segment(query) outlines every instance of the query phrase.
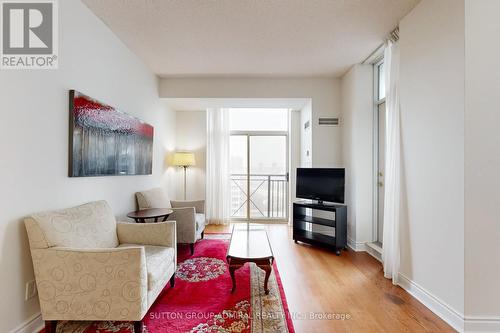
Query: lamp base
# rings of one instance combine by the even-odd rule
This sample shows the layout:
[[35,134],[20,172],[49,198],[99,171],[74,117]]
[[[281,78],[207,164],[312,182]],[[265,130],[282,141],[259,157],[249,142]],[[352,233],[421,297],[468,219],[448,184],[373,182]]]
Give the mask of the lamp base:
[[187,166],[183,166],[184,170],[184,201],[188,200],[186,199],[187,197],[186,193],[187,189],[187,183],[186,178]]

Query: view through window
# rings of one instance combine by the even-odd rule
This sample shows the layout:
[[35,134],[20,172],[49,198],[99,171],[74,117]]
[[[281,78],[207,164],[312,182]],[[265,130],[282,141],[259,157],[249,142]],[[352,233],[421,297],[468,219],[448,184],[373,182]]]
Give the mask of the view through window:
[[235,219],[287,219],[288,212],[288,109],[239,108],[230,110],[230,126],[231,130],[230,153],[231,187],[231,217]]

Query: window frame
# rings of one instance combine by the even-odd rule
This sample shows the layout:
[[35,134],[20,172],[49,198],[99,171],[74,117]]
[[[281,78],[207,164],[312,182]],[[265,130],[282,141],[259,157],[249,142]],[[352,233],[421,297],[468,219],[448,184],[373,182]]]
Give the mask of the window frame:
[[[380,93],[380,65],[385,64],[383,55],[381,57],[376,60],[373,64],[374,84],[374,100],[377,106],[385,102],[385,93],[383,98],[379,99]],[[384,70],[384,75],[385,73],[385,68]],[[384,79],[385,81],[385,76]]]
[[[285,130],[236,130],[230,129],[230,136],[246,136],[247,144],[247,174],[250,174],[251,165],[250,154],[250,138],[260,136],[284,136],[287,144],[286,147],[286,171],[287,177],[289,177],[290,167],[290,140],[290,121],[292,108],[274,108],[277,109],[281,109],[286,110],[286,126]],[[264,223],[268,222],[272,223],[289,222],[289,209],[285,209],[287,215],[283,218],[251,218],[250,203],[248,200],[246,207],[246,217],[231,217],[231,222],[237,222]],[[286,200],[288,207],[290,204],[290,182],[288,181],[286,192]],[[246,188],[248,195],[250,192],[250,177],[247,177]],[[231,109],[239,109],[238,107],[230,108]],[[256,107],[253,109],[261,109],[263,108]],[[272,107],[264,109],[273,109]],[[250,108],[242,108],[245,109],[252,109]]]
[[384,63],[384,55],[383,52],[380,56],[373,60],[372,64],[373,68],[373,140],[372,181],[373,186],[372,203],[372,210],[373,214],[372,221],[372,242],[378,242],[378,227],[379,223],[378,218],[378,177],[379,167],[378,163],[379,157],[378,151],[379,145],[378,146],[379,134],[379,108],[381,104],[385,103],[386,100],[385,96],[381,100],[379,97],[380,73],[379,66]]

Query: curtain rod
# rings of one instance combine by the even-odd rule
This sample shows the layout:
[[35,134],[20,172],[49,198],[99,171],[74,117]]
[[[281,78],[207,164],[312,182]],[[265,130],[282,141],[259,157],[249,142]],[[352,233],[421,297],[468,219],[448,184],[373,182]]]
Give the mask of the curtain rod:
[[361,63],[361,64],[365,64],[376,54],[380,51],[380,49],[384,47],[385,43],[382,43],[364,59]]
[[397,27],[389,33],[384,39],[384,43],[381,44],[364,59],[361,63],[361,64],[365,64],[376,54],[380,51],[380,49],[384,47],[385,45],[385,41],[389,40],[393,42],[397,42],[399,39],[399,27]]
[[399,39],[399,27],[396,27],[393,31],[392,30],[386,38],[386,40],[389,40],[393,42],[397,42]]

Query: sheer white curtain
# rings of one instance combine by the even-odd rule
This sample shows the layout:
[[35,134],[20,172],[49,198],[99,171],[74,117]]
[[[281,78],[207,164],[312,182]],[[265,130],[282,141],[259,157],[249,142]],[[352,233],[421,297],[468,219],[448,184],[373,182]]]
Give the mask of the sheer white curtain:
[[385,50],[384,60],[385,74],[386,100],[386,145],[385,168],[385,192],[382,259],[384,268],[384,277],[392,279],[393,283],[397,284],[400,261],[400,251],[399,228],[400,224],[401,178],[400,111],[399,88],[399,46],[398,42],[388,41]]
[[229,110],[224,108],[209,108],[207,111],[207,161],[206,184],[206,211],[207,219],[209,224],[228,224],[230,215],[230,192],[229,145],[230,139]]

